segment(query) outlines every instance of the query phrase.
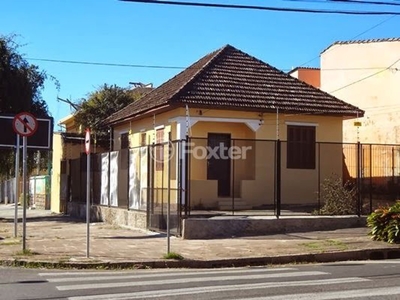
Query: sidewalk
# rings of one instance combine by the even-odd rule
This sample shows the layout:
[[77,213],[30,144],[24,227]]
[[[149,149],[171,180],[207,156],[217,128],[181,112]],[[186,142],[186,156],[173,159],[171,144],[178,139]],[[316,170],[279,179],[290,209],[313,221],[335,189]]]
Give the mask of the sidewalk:
[[[40,210],[27,210],[27,248],[31,251],[31,255],[20,255],[22,248],[22,222],[18,223],[18,238],[14,238],[14,206],[0,204],[0,259],[3,265],[39,265],[53,267],[78,267],[82,268],[101,267],[212,267],[254,265],[265,264],[303,262],[390,258],[400,258],[400,245],[391,245],[381,242],[370,241],[367,228],[355,228],[331,231],[285,234],[265,236],[210,240],[184,240],[174,237],[170,239],[170,250],[184,256],[184,261],[163,260],[163,256],[167,251],[167,235],[118,227],[102,223],[94,223],[90,225],[90,257],[86,259],[86,222]],[[23,210],[19,207],[19,218]]]

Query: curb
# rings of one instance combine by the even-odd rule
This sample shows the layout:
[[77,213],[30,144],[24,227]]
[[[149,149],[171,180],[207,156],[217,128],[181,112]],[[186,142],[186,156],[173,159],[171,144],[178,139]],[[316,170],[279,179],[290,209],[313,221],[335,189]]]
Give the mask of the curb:
[[217,268],[238,267],[288,264],[299,263],[323,263],[344,261],[396,259],[400,258],[400,249],[392,248],[379,248],[375,249],[368,249],[340,252],[333,252],[310,254],[287,255],[283,256],[256,257],[213,260],[172,260],[117,262],[61,262],[39,261],[24,259],[8,259],[0,261],[0,266],[13,267],[20,267],[33,268],[38,267],[52,269],[139,269],[186,268],[198,269],[209,268]]

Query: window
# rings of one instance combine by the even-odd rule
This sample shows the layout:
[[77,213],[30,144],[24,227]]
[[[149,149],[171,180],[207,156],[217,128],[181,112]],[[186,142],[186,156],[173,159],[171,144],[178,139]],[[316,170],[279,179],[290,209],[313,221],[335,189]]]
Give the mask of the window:
[[164,162],[164,143],[163,145],[164,139],[164,130],[163,128],[161,129],[157,129],[156,132],[156,136],[155,157],[156,171],[161,171],[163,170]]
[[316,163],[316,153],[315,149],[316,139],[316,131],[315,126],[307,126],[287,125],[287,168],[296,169],[315,169]]
[[141,137],[140,144],[142,146],[146,146],[146,137],[147,137],[146,133],[141,133]]
[[125,149],[129,148],[129,133],[127,132],[128,133],[123,133],[120,135],[120,139],[121,149]]

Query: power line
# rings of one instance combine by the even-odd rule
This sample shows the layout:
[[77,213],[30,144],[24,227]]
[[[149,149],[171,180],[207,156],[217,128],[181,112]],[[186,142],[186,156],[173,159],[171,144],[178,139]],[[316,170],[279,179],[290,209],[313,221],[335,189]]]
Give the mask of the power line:
[[140,3],[166,5],[187,6],[202,7],[212,8],[235,9],[245,9],[254,10],[273,11],[288,12],[309,13],[332,14],[359,15],[400,15],[400,12],[394,11],[364,11],[342,10],[311,9],[303,8],[272,7],[268,6],[241,5],[228,4],[214,3],[207,3],[193,2],[158,0],[159,1],[151,0],[120,0],[118,1],[125,2]]
[[84,61],[66,60],[53,59],[41,58],[26,58],[27,60],[36,61],[48,62],[59,63],[75,64],[88,65],[106,66],[119,67],[124,67],[143,68],[164,69],[185,69],[184,67],[172,66],[152,65],[130,64],[115,63],[97,62]]
[[400,6],[400,3],[393,2],[379,1],[369,1],[351,0],[325,0],[328,2],[340,3],[355,4],[361,4],[376,5],[395,6]]
[[[399,58],[389,66],[388,67],[384,69],[367,76],[355,81],[333,91],[329,92],[329,94],[333,94],[334,93],[350,86],[358,83],[372,77],[377,75],[392,68],[396,63],[400,61],[400,58]],[[397,70],[397,68],[394,69]]]
[[[371,27],[360,33],[356,35],[351,38],[350,39],[350,40],[354,40],[361,36],[362,35],[374,29],[387,22],[393,18],[397,16],[393,15],[386,19]],[[307,64],[308,64],[316,59],[317,59],[321,56],[319,55],[315,57],[300,65],[299,67],[301,67]],[[333,50],[335,48],[331,48],[327,50],[326,49],[325,54]],[[342,45],[341,43],[340,45]]]
[[[141,68],[164,69],[177,69],[182,70],[188,68],[188,67],[175,66],[161,65],[134,64],[119,63],[99,62],[71,60],[50,59],[46,58],[29,58],[28,56],[27,60],[34,61],[38,61],[56,63],[88,65],[100,66],[117,67]],[[370,67],[366,68],[329,68],[323,70],[325,71],[346,71],[369,70],[386,70],[388,67]],[[294,69],[279,69],[282,71],[291,71]],[[398,71],[397,67],[391,69]]]

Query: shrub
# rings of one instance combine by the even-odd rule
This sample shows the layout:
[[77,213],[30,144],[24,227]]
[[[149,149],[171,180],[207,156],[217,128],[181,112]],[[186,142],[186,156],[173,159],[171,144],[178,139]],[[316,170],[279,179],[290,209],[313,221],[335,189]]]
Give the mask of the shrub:
[[332,176],[327,178],[322,182],[321,187],[321,198],[324,204],[321,208],[318,213],[322,215],[347,215],[356,213],[356,187],[348,180],[344,185],[342,178],[337,175],[333,174]]
[[400,243],[400,200],[393,205],[379,208],[369,215],[367,219],[367,225],[371,230],[369,234],[373,240],[380,241],[384,241],[390,243]]

